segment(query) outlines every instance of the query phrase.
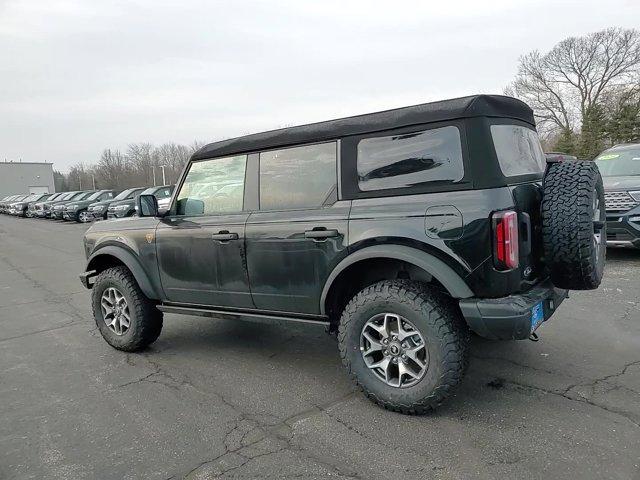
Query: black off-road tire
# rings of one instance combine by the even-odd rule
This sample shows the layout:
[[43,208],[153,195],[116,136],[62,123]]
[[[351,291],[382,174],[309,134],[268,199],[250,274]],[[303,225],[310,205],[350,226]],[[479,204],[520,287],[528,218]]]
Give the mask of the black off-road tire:
[[[156,308],[154,303],[144,295],[129,269],[124,266],[117,266],[102,271],[97,277],[92,289],[92,306],[94,318],[97,326],[104,339],[113,347],[119,350],[130,352],[138,351],[153,343],[159,336],[162,330],[163,322],[163,314]],[[101,300],[103,292],[110,287],[114,287],[123,294],[127,302],[131,321],[129,329],[122,335],[118,335],[110,329],[105,322],[101,307]]]
[[[454,390],[463,377],[468,361],[469,330],[457,306],[452,299],[421,283],[404,280],[385,280],[370,286],[358,293],[346,306],[341,316],[338,335],[339,348],[342,361],[352,379],[363,391],[369,399],[386,409],[407,414],[424,414],[439,406]],[[380,379],[367,367],[360,350],[360,337],[364,326],[369,319],[379,313],[391,313],[402,316],[411,322],[424,338],[429,354],[428,368],[423,377],[414,385],[405,388],[391,387]]]
[[603,182],[598,168],[593,162],[583,161],[570,161],[550,164],[544,179],[542,206],[542,227],[545,258],[551,274],[551,279],[555,286],[566,289],[579,290],[588,290],[597,288],[602,280],[606,255],[606,217]]

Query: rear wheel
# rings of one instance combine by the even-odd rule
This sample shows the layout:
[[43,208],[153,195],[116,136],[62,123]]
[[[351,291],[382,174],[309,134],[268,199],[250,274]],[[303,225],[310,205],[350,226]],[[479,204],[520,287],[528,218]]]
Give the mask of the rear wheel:
[[577,290],[597,289],[603,276],[606,253],[606,219],[603,182],[598,168],[593,162],[581,161],[553,163],[545,174],[542,207],[543,237],[545,255],[554,285],[561,288]]
[[347,371],[370,399],[384,408],[408,414],[421,414],[435,408],[451,394],[461,379],[467,362],[469,331],[460,313],[452,300],[420,283],[402,280],[387,280],[372,285],[359,292],[347,305],[341,317],[338,337],[341,357]]
[[155,306],[153,302],[144,295],[130,271],[124,265],[103,270],[97,277],[92,290],[92,300],[93,314],[98,328],[104,339],[112,346],[117,349],[127,351],[135,351],[140,350],[152,343],[157,339],[161,332],[163,324],[163,315]]

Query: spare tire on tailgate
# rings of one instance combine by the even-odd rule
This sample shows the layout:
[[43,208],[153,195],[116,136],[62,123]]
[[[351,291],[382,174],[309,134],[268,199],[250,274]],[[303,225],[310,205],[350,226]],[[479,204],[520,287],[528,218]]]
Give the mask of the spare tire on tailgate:
[[552,283],[559,288],[578,290],[596,289],[602,280],[606,253],[606,220],[603,183],[598,167],[591,161],[567,161],[548,164],[543,184],[542,215],[543,240],[545,259],[550,270]]

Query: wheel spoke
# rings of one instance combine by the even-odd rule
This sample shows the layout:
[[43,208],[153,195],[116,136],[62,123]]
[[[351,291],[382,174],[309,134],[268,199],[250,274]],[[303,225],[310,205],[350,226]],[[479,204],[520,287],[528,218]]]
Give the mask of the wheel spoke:
[[399,374],[400,382],[402,382],[402,376],[406,374],[415,379],[419,378],[420,375],[409,368],[407,364],[400,362],[398,366],[399,370]]
[[402,321],[398,320],[398,341],[402,341],[408,338],[416,336],[420,336],[418,332],[414,330],[406,330],[403,325]]
[[418,357],[418,353],[425,348],[424,345],[419,345],[412,348],[406,349],[405,353],[410,360],[414,362],[419,366],[421,370],[425,368],[427,364],[426,362]]
[[382,325],[378,325],[374,323],[368,323],[368,326],[377,331],[382,339],[389,338],[390,334],[389,328],[388,315],[385,315],[382,321]]
[[113,313],[113,307],[109,302],[107,299],[103,298],[101,300],[101,306],[103,310],[103,315],[105,316]]
[[370,368],[374,369],[375,368],[380,368],[383,372],[383,374],[385,381],[389,381],[389,367],[391,363],[391,359],[387,357],[386,357],[381,360],[370,365],[369,369]]
[[369,347],[364,350],[363,355],[367,356],[375,352],[384,350],[382,344],[377,340],[372,337],[370,333],[365,331],[363,334],[364,338],[369,342]]

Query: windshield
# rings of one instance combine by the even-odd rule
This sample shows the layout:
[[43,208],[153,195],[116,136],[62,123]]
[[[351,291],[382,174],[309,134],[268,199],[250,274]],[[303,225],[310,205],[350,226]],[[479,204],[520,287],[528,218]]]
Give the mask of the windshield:
[[93,195],[94,192],[80,192],[82,193],[78,196],[73,198],[73,199],[78,200],[84,200],[88,198],[89,196]]
[[113,199],[114,201],[121,200],[128,198],[131,194],[142,189],[138,188],[129,188],[131,189],[124,190]]
[[633,145],[635,146],[613,148],[606,151],[596,158],[595,162],[599,168],[602,176],[635,176],[640,175],[640,145]]
[[172,187],[170,186],[168,187],[151,187],[143,191],[140,195],[154,195],[158,199],[170,197],[172,192]]
[[104,193],[105,192],[99,191],[98,191],[89,196],[86,200],[93,200],[97,199],[100,195]]

